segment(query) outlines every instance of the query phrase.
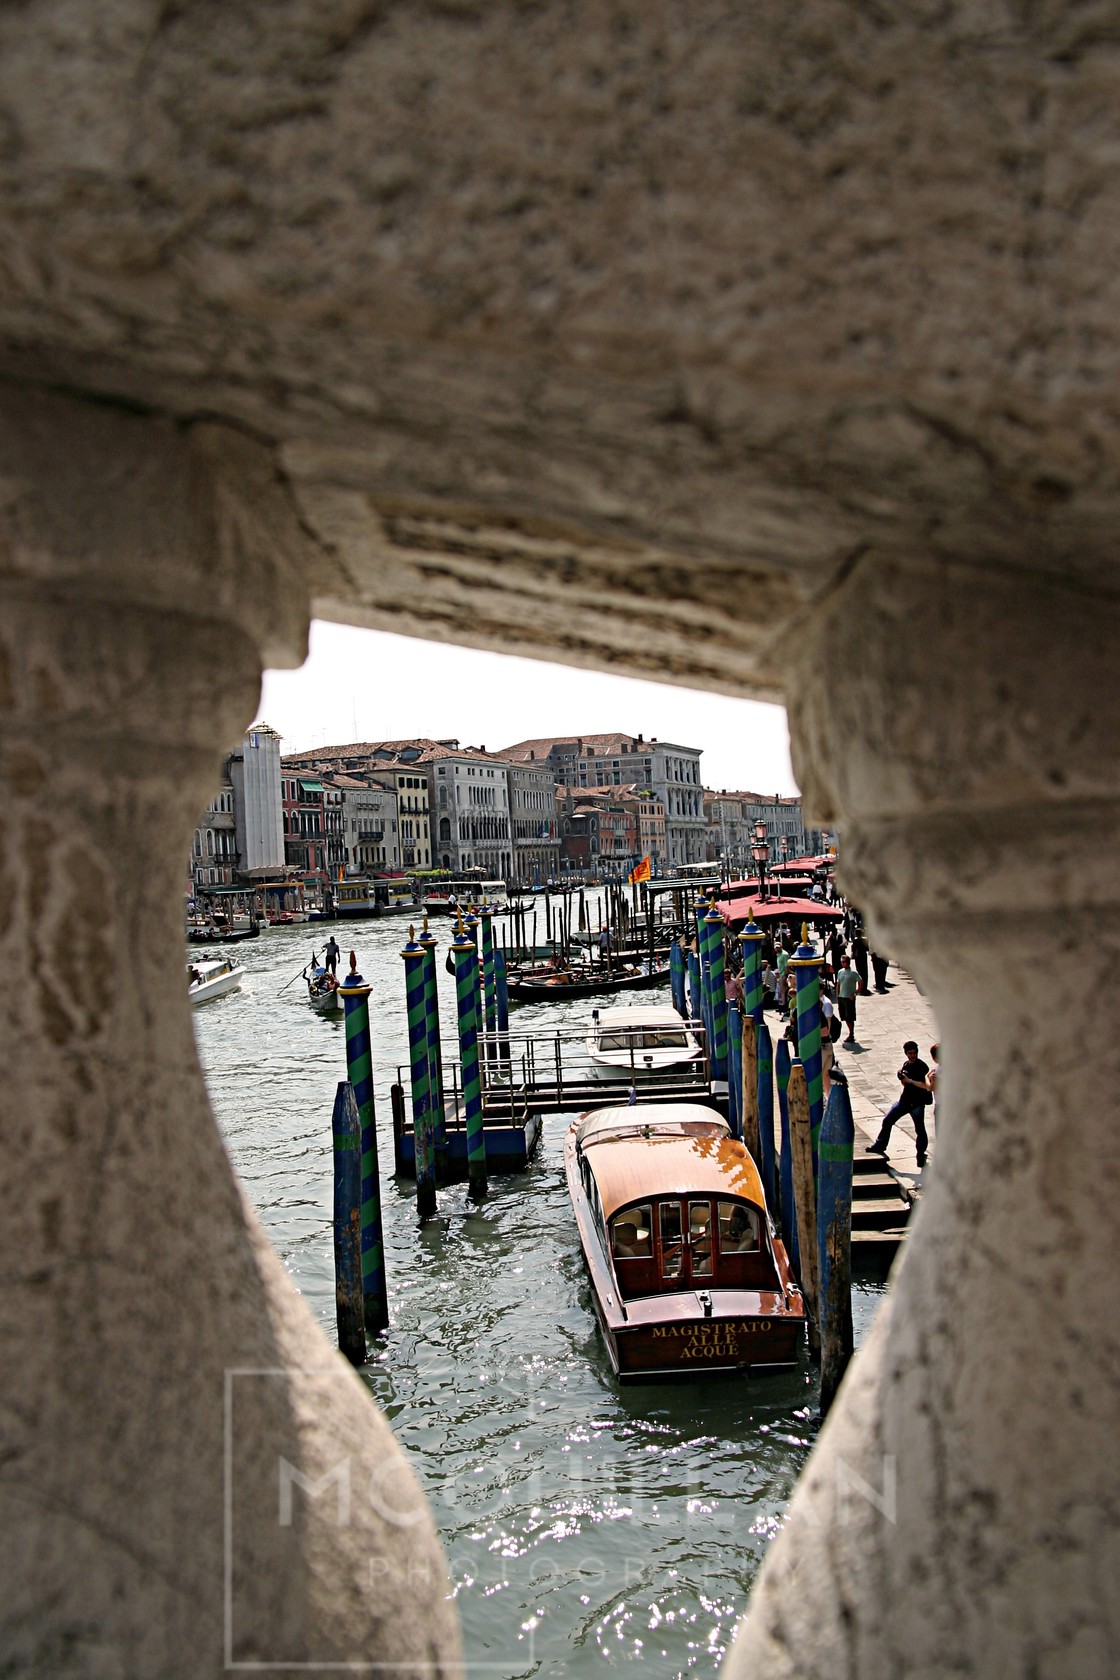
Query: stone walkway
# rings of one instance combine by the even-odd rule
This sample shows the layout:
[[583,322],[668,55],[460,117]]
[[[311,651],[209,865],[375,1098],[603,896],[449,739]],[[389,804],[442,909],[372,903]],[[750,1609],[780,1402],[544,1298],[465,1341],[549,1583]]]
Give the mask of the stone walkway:
[[[918,1042],[920,1059],[930,1065],[929,1046],[940,1038],[932,1010],[909,975],[892,963],[887,973],[887,991],[881,995],[873,990],[857,999],[856,1041],[854,1045],[837,1042],[836,1060],[847,1076],[855,1121],[857,1151],[876,1137],[881,1116],[894,1104],[901,1089],[896,1072],[905,1060],[902,1043],[912,1038]],[[917,1185],[922,1179],[918,1171],[913,1121],[906,1116],[894,1126],[889,1145],[889,1166],[902,1182]],[[925,1110],[930,1142],[929,1158],[931,1166],[936,1150],[936,1136],[932,1121],[932,1108]]]

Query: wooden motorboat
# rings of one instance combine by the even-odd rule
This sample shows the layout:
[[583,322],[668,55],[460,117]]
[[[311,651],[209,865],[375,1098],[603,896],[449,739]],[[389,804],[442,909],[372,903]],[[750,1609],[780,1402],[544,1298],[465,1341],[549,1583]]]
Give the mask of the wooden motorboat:
[[204,959],[187,964],[188,998],[192,1006],[197,1006],[238,989],[246,970],[232,958]]
[[596,1309],[613,1368],[621,1380],[787,1368],[796,1364],[805,1337],[805,1301],[792,1278],[788,1257],[768,1215],[761,1180],[750,1154],[715,1111],[696,1103],[617,1106],[589,1111],[574,1121],[565,1141],[565,1170]]
[[636,1084],[672,1073],[680,1073],[703,1061],[703,1050],[695,1035],[671,1006],[652,1004],[594,1010],[591,1030],[585,1042],[589,1073],[596,1079]]
[[339,994],[339,983],[335,975],[324,967],[317,965],[304,970],[304,976],[308,990],[308,1000],[312,1009],[321,1014],[336,1013],[342,1009],[342,1000]]

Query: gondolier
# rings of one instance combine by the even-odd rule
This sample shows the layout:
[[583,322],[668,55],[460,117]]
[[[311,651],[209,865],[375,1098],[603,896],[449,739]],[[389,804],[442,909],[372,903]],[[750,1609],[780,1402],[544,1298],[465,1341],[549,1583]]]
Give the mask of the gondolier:
[[324,964],[332,975],[336,974],[338,960],[341,954],[340,949],[332,934],[329,938],[324,951]]

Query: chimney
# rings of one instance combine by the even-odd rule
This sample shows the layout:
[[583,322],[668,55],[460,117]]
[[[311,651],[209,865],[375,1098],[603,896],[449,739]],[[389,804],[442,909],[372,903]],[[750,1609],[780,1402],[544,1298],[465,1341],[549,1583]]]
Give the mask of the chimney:
[[530,749],[529,756],[530,761],[535,761],[535,750]]
[[643,744],[644,740],[643,734],[639,733],[637,740],[639,744]]

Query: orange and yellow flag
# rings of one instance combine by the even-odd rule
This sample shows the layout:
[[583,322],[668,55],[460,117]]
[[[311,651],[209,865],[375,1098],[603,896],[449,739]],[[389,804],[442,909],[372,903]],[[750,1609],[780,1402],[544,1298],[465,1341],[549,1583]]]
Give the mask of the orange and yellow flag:
[[648,854],[629,874],[629,883],[633,884],[651,880],[651,867],[650,858]]

